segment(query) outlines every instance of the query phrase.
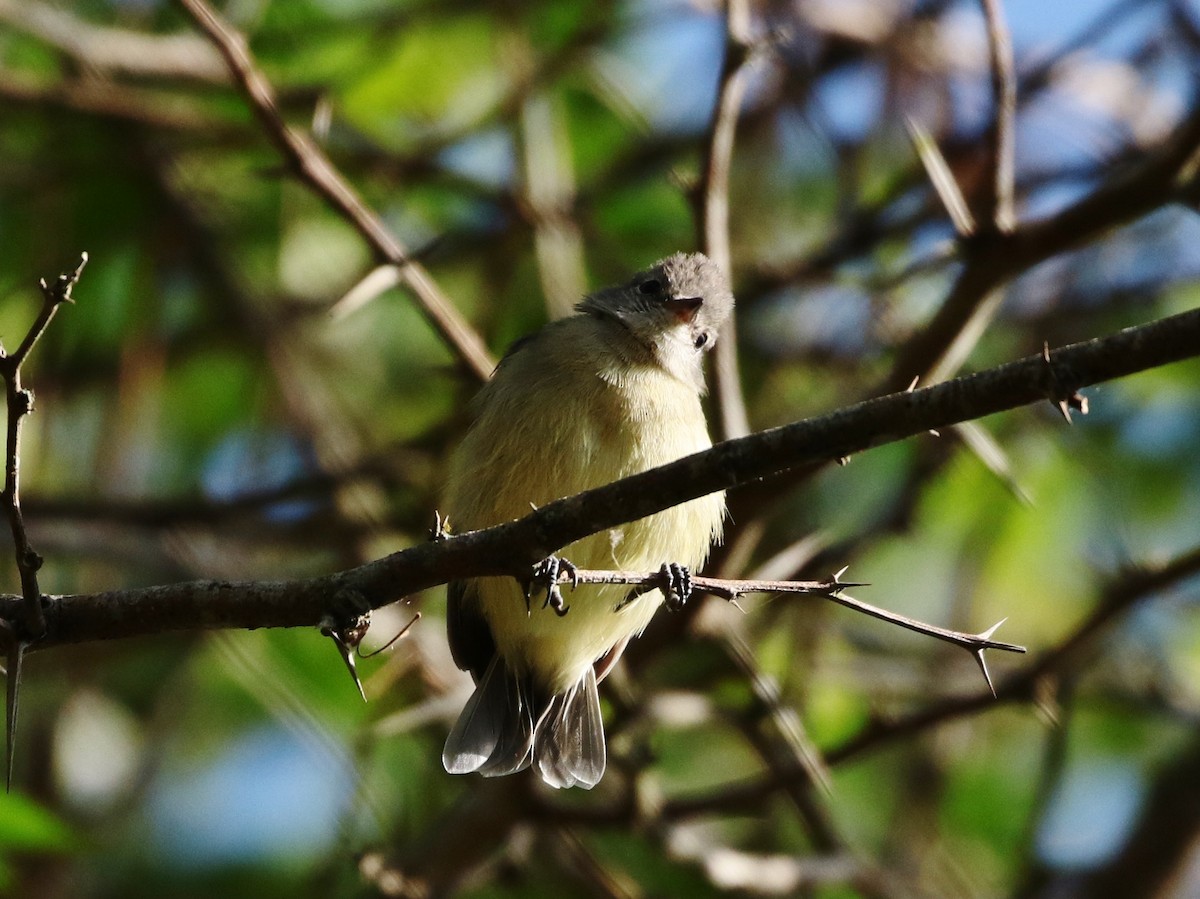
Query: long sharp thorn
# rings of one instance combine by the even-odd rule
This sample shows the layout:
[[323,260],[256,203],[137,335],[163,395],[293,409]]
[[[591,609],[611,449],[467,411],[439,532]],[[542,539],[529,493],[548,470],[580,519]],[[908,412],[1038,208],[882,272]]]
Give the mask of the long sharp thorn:
[[984,654],[984,648],[981,648],[972,653],[979,666],[987,684],[994,698],[997,698],[997,694],[988,670]]
[[364,702],[368,701],[364,689],[356,669],[356,664],[352,649],[348,646],[335,634],[330,634],[331,638],[337,647],[338,651]]
[[988,648],[1018,653],[1026,653],[1026,647],[1016,644],[992,640],[991,638],[998,628],[1007,621],[1007,616],[986,630],[976,635],[976,639],[982,641],[986,641],[986,645],[980,648]]
[[998,629],[1001,626],[1007,621],[1007,616],[1006,616],[986,630],[977,635],[978,637],[984,640],[989,640]]
[[6,791],[10,791],[14,766],[15,746],[19,693],[25,647],[25,643],[14,639],[8,654],[7,667],[6,712],[6,747],[5,758],[6,780]]

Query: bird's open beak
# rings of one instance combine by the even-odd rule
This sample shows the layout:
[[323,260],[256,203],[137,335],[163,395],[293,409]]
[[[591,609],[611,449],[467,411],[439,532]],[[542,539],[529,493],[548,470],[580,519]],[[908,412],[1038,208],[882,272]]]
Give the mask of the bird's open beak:
[[681,323],[690,324],[696,313],[704,302],[702,297],[682,297],[665,300],[664,305],[678,318]]

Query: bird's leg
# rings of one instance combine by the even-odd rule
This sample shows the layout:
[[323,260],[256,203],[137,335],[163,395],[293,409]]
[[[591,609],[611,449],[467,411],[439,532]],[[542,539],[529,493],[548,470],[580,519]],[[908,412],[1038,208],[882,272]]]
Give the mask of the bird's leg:
[[544,585],[546,592],[546,598],[543,604],[543,608],[550,606],[559,617],[565,616],[570,608],[566,605],[558,585],[558,580],[561,572],[565,572],[570,576],[573,590],[578,586],[577,566],[567,560],[551,555],[534,566],[531,576],[525,584],[525,598],[528,613],[533,589],[536,585]]
[[692,596],[692,585],[691,574],[687,567],[674,563],[665,563],[660,570],[660,576],[663,581],[661,588],[665,601],[665,605],[668,610],[673,612],[681,610]]

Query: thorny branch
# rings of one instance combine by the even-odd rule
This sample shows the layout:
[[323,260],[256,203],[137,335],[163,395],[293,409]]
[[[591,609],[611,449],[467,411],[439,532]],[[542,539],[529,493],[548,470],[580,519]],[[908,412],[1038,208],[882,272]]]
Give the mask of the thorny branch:
[[[1141,601],[1183,580],[1200,572],[1200,547],[1196,547],[1163,565],[1129,572],[1113,581],[1104,592],[1095,609],[1057,645],[1035,657],[1027,667],[1010,675],[1000,683],[995,697],[1003,702],[1033,701],[1037,698],[1039,684],[1063,671],[1104,631],[1119,617]],[[855,737],[828,753],[828,760],[833,764],[852,758],[893,740],[936,724],[968,714],[991,700],[984,693],[948,700],[909,716],[888,722],[877,722]]]
[[[1035,656],[1026,666],[1002,679],[993,693],[986,691],[945,700],[903,717],[872,722],[855,736],[825,753],[824,764],[835,767],[887,744],[995,705],[996,702],[1034,702],[1039,698],[1039,685],[1063,671],[1119,617],[1138,603],[1200,571],[1200,546],[1155,569],[1133,571],[1117,579],[1107,589],[1094,611],[1074,628],[1059,644]],[[706,793],[683,798],[667,803],[661,812],[664,819],[679,820],[714,811],[756,806],[781,787],[781,778],[772,774],[720,787]],[[785,777],[806,777],[806,771],[799,767],[786,773]]]
[[42,279],[39,283],[43,301],[38,315],[16,351],[6,356],[0,347],[0,376],[5,381],[7,420],[4,486],[0,496],[11,530],[22,592],[22,617],[6,616],[0,623],[0,636],[5,644],[7,661],[6,722],[6,783],[11,784],[14,745],[23,657],[28,646],[46,633],[47,628],[38,576],[43,560],[31,546],[25,527],[20,505],[19,474],[21,428],[24,417],[33,411],[33,392],[22,386],[21,367],[62,304],[73,302],[72,291],[88,261],[85,252],[74,271],[59,275],[51,285]]
[[177,0],[218,49],[268,137],[298,177],[355,227],[383,261],[399,268],[401,281],[412,291],[426,317],[477,380],[487,381],[496,363],[480,337],[462,317],[449,299],[374,211],[370,209],[310,136],[288,125],[281,116],[273,87],[257,67],[244,36],[232,28],[203,0]]
[[[524,575],[530,566],[574,541],[692,499],[797,467],[846,456],[883,444],[1034,402],[1061,399],[1069,391],[1200,354],[1200,310],[1193,310],[1105,337],[1053,350],[1048,363],[1041,354],[934,386],[872,399],[823,416],[722,443],[670,464],[573,496],[557,500],[514,522],[418,545],[361,566],[318,578],[284,582],[194,582],[101,593],[47,598],[47,634],[39,646],[193,629],[316,626],[329,610],[330,598],[345,590],[357,591],[371,609],[453,579],[490,575]],[[0,597],[0,618],[13,618],[20,598]]]
[[1196,173],[1189,164],[1200,144],[1200,109],[1195,109],[1157,150],[1111,177],[1105,184],[1052,217],[1022,223],[1010,232],[981,233],[964,247],[963,266],[945,300],[928,324],[898,349],[890,374],[881,387],[885,390],[898,390],[918,376],[923,383],[950,375],[960,366],[982,332],[998,290],[1006,281],[1054,256],[1097,239],[1112,228],[1134,220],[1170,202],[1183,200],[1197,187]]
[[[845,594],[845,588],[867,585],[840,581],[842,571],[830,578],[818,581],[751,580],[728,579],[691,575],[691,589],[720,597],[736,605],[739,597],[751,593],[800,594],[820,597],[875,618],[946,642],[968,651],[979,664],[988,686],[994,694],[995,690],[983,656],[984,650],[993,649],[1021,653],[1026,651],[1023,646],[992,640],[991,636],[1003,621],[978,634],[965,633],[936,626],[862,602]],[[560,573],[558,585],[598,584],[625,585],[645,590],[669,588],[669,583],[661,572],[648,573],[575,569],[568,573]]]

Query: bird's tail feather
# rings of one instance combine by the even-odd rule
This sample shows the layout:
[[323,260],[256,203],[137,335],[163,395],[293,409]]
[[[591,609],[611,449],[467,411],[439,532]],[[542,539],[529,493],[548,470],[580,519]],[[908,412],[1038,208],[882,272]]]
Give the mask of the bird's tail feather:
[[589,790],[599,782],[606,768],[606,748],[595,671],[590,665],[581,680],[564,693],[556,695],[551,699],[535,730],[533,744],[537,770],[547,784],[556,788],[579,786]]
[[526,691],[521,681],[512,677],[497,655],[492,660],[447,738],[442,758],[446,771],[453,774],[464,774],[477,771],[489,776],[513,773],[529,766],[532,752],[533,718]]
[[476,772],[489,777],[515,773],[535,763],[539,774],[547,784],[558,789],[576,785],[589,789],[598,783],[606,768],[606,751],[595,672],[590,666],[581,680],[565,692],[546,699],[528,677],[513,676],[498,656],[493,659],[447,739],[443,753],[444,769],[453,774]]

